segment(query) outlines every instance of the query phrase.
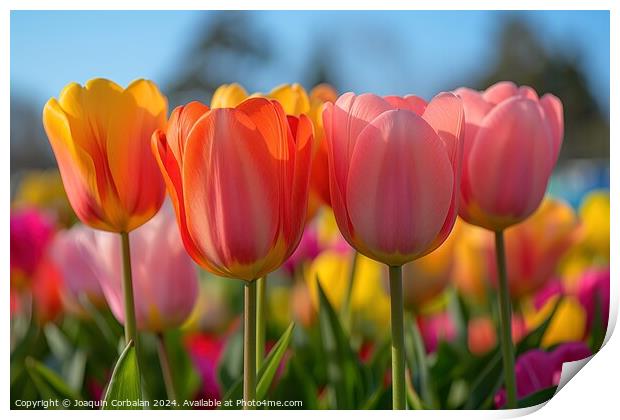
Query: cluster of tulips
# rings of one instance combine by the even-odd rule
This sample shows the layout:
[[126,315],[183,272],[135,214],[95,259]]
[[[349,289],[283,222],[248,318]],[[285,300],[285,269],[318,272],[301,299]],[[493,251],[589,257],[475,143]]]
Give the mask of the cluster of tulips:
[[[469,328],[469,348],[481,354],[499,342],[505,380],[496,405],[515,408],[523,392],[518,376],[524,361],[515,362],[514,342],[528,323],[538,324],[548,315],[558,290],[547,292],[544,311],[533,311],[530,319],[513,318],[512,301],[546,286],[558,259],[574,243],[576,216],[566,205],[544,196],[562,144],[564,124],[562,102],[550,93],[540,97],[532,88],[502,81],[481,92],[466,88],[440,93],[428,102],[417,96],[338,95],[329,85],[319,85],[308,94],[298,85],[283,85],[266,94],[249,94],[238,84],[223,85],[214,94],[210,106],[196,101],[175,108],[168,118],[167,100],[154,83],[140,79],[123,88],[108,80],[92,79],[83,86],[72,83],[44,106],[43,124],[58,163],[67,197],[81,224],[56,236],[51,259],[67,269],[64,277],[69,289],[87,291],[90,303],[104,300],[124,327],[126,346],[116,370],[129,352],[139,347],[139,330],[159,332],[181,325],[192,312],[198,293],[198,278],[192,262],[218,276],[243,280],[243,399],[248,409],[257,398],[257,378],[268,359],[264,357],[268,275],[282,267],[298,274],[299,261],[317,256],[317,220],[324,218],[323,209],[330,208],[341,236],[355,251],[353,260],[341,265],[337,243],[302,271],[314,300],[325,293],[332,302],[349,308],[364,300],[378,313],[384,302],[388,314],[381,327],[391,326],[392,408],[407,408],[405,308],[418,308],[441,293],[450,275],[460,268],[458,288],[477,297],[489,294],[480,278],[492,278],[500,329],[497,335],[490,316],[477,318]],[[428,351],[438,339],[450,336],[450,327],[439,317],[419,324]],[[464,262],[485,259],[484,274],[467,277],[472,268],[455,267],[453,254],[464,253]],[[386,272],[385,291],[359,285],[367,271]],[[574,291],[582,306],[595,305],[592,289],[598,287],[599,276],[593,276],[586,291]],[[542,250],[530,264],[510,264],[528,255],[523,246]],[[63,298],[78,313],[86,303],[69,293]],[[163,372],[169,394],[175,396],[168,372]],[[557,378],[557,363],[549,373],[549,383]],[[470,243],[456,243],[467,229]],[[542,352],[549,360],[561,357]],[[553,341],[552,329],[544,337]]]

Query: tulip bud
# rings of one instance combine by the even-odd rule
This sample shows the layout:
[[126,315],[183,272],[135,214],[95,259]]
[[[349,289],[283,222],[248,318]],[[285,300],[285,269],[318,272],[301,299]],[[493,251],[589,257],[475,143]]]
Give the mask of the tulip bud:
[[497,232],[522,221],[534,212],[543,199],[549,178],[557,160],[562,142],[564,128],[562,102],[549,93],[540,98],[532,88],[526,86],[518,87],[510,82],[500,82],[490,87],[484,93],[461,87],[455,91],[463,100],[466,124],[462,175],[460,193],[461,201],[459,214],[465,221]]
[[82,222],[94,228],[114,232],[129,232],[145,223],[159,210],[164,198],[164,186],[155,161],[150,153],[150,139],[154,130],[166,127],[167,101],[153,82],[138,79],[124,89],[111,81],[103,79],[92,79],[83,87],[73,82],[64,88],[58,99],[53,98],[48,101],[43,111],[43,124],[56,158],[70,203],[78,217]]
[[222,108],[210,110],[207,106],[196,102],[175,109],[166,132],[159,130],[153,134],[152,147],[174,205],[182,238],[188,253],[201,266],[218,275],[252,281],[275,270],[293,253],[302,235],[307,206],[312,146],[312,126],[306,116],[287,117],[278,102],[262,98],[249,98],[234,108]]
[[382,98],[371,94],[356,95],[348,93],[339,97],[334,104],[327,103],[322,113],[328,148],[331,202],[340,230],[347,241],[362,254],[389,265],[403,265],[432,251],[446,239],[456,219],[463,130],[463,110],[460,99],[449,93],[443,93],[435,97],[428,105],[418,97],[410,96],[405,98],[391,97]]

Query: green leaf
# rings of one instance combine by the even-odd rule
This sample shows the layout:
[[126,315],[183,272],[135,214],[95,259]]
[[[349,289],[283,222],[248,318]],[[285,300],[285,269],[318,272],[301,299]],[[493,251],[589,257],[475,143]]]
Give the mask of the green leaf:
[[[43,399],[52,399],[63,400],[68,399],[72,401],[82,399],[80,395],[72,390],[60,377],[60,376],[40,362],[32,358],[28,357],[25,361],[26,368],[35,386]],[[65,407],[57,407],[61,408]]]
[[243,338],[242,329],[238,328],[229,338],[224,349],[222,357],[218,367],[217,376],[223,388],[228,389],[234,385],[243,373]]
[[172,371],[173,380],[179,401],[187,400],[191,400],[200,386],[200,377],[193,364],[183,344],[183,337],[180,330],[176,329],[164,332],[165,347],[169,358]]
[[320,307],[319,312],[319,320],[321,335],[327,359],[327,372],[328,380],[335,394],[337,409],[354,409],[356,400],[361,398],[363,382],[359,367],[359,362],[356,355],[351,348],[350,343],[337,315],[324,292],[318,277],[316,281],[319,294]]
[[516,356],[521,354],[528,350],[533,349],[540,348],[543,338],[563,299],[561,296],[555,303],[553,308],[550,314],[540,325],[525,336],[516,346]]
[[407,316],[405,321],[406,329],[406,351],[409,367],[411,374],[411,386],[415,389],[419,389],[423,401],[425,406],[433,410],[437,405],[433,391],[433,387],[428,367],[425,346],[416,322]]
[[518,401],[517,406],[518,408],[522,408],[534,406],[548,401],[554,396],[557,388],[557,386],[551,386],[553,387],[546,388],[529,395]]
[[260,400],[264,398],[271,384],[282,359],[290,343],[294,326],[294,322],[292,322],[269,353],[262,365],[259,372],[256,394],[258,400]]
[[595,295],[594,314],[590,326],[591,328],[589,340],[589,344],[593,354],[599,351],[603,344],[606,332],[604,319],[603,317],[607,317],[609,314],[603,314],[602,306],[600,300],[600,298],[598,294]]
[[[292,335],[294,328],[293,321],[281,336],[278,341],[270,351],[266,357],[257,375],[257,382],[256,399],[260,400],[264,399],[270,387],[276,372],[291,341]],[[233,384],[222,400],[236,400],[242,398],[243,382],[243,375],[233,383]]]
[[[142,397],[140,380],[136,350],[133,341],[130,341],[120,356],[114,370],[106,391],[104,399],[105,403],[103,409],[128,409],[141,407]],[[112,401],[127,400],[131,402],[132,407],[114,407]]]

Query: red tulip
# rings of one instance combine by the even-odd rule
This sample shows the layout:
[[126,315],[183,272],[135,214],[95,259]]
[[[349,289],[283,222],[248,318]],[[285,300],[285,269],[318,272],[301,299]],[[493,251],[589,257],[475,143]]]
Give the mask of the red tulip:
[[444,241],[453,227],[458,207],[458,188],[460,176],[461,148],[464,129],[463,110],[460,99],[450,93],[443,93],[435,97],[428,105],[421,99],[414,96],[384,98],[370,94],[356,95],[348,93],[339,97],[334,104],[326,103],[323,118],[328,148],[331,202],[340,229],[346,240],[360,252],[374,259],[390,265],[401,265],[429,253]]
[[481,92],[462,87],[455,91],[463,100],[466,124],[459,214],[468,222],[495,231],[502,230],[525,219],[537,209],[545,193],[548,181],[559,154],[563,136],[563,109],[561,101],[549,93],[539,98],[534,90],[527,86],[518,87],[511,82],[500,82]]
[[210,109],[197,101],[173,110],[166,133],[158,129],[153,135],[152,146],[176,210],[177,218],[186,249],[193,259],[203,267],[218,275],[252,281],[278,268],[294,251],[302,235],[307,207],[312,148],[312,124],[306,116],[287,117],[278,102],[262,98],[249,98],[233,108]]

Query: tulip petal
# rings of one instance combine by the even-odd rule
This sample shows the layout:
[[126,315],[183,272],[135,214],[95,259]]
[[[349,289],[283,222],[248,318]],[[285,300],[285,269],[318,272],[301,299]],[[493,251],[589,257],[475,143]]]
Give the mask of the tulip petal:
[[236,106],[248,97],[248,93],[242,86],[237,83],[230,84],[224,84],[217,88],[212,97],[211,102],[211,108],[232,108]]
[[[424,120],[432,126],[445,144],[452,167],[456,187],[460,185],[462,168],[463,154],[463,147],[465,131],[464,111],[461,99],[452,93],[441,93],[434,98],[428,105],[423,115]],[[427,251],[430,252],[441,244],[448,236],[455,222],[459,206],[459,188],[453,188],[450,208],[444,224],[433,246]]]
[[467,176],[474,187],[471,192],[474,198],[486,214],[500,214],[522,219],[534,211],[542,199],[546,189],[550,169],[552,165],[552,141],[549,129],[542,117],[539,105],[532,100],[516,97],[497,105],[485,118],[472,147],[467,168]]
[[519,90],[517,86],[512,82],[507,81],[503,81],[495,84],[486,89],[482,95],[485,100],[495,105],[518,94]]
[[277,100],[281,105],[287,115],[291,115],[298,116],[303,113],[307,114],[310,109],[310,101],[307,94],[301,85],[296,83],[292,84],[284,84],[275,88],[267,95],[269,98]]
[[277,183],[273,182],[277,174],[272,155],[255,123],[243,112],[233,109],[214,109],[196,123],[186,144],[185,161],[182,174],[188,232],[202,255],[231,276],[237,276],[245,280],[253,280],[260,269],[261,262],[273,248],[278,230],[280,193]]
[[[143,224],[154,215],[161,206],[164,196],[164,187],[159,170],[150,150],[151,137],[154,131],[165,127],[167,114],[167,101],[152,81],[138,80],[129,85],[125,90],[112,119],[108,122],[106,147],[108,164],[120,200],[126,213],[132,215],[125,228],[130,231]],[[134,182],[127,182],[128,179],[137,178]]]
[[385,263],[396,265],[410,261],[424,252],[436,237],[445,221],[449,208],[454,185],[453,171],[444,144],[433,129],[423,119],[412,112],[404,110],[392,110],[382,114],[362,131],[355,146],[348,175],[347,196],[347,205],[352,224],[355,229],[355,237],[360,238],[356,246],[369,256]]
[[180,168],[183,164],[183,155],[185,148],[185,142],[189,136],[190,132],[197,120],[209,111],[209,107],[197,101],[192,101],[186,105],[177,107],[172,113],[168,122],[168,126],[166,134],[168,144]]
[[209,264],[201,255],[188,230],[182,181],[181,168],[166,138],[166,135],[161,130],[157,130],[153,135],[151,144],[153,153],[165,182],[166,187],[174,207],[180,234],[187,253],[201,266],[216,270],[216,268]]
[[296,150],[295,150],[293,175],[291,179],[293,184],[291,190],[291,212],[287,216],[283,224],[284,235],[290,251],[286,258],[295,250],[303,232],[302,228],[306,218],[305,214],[308,206],[307,200],[310,182],[310,171],[312,159],[313,140],[312,142],[313,130],[312,124],[308,117],[302,114],[299,118],[288,116],[288,122],[295,141]]
[[94,165],[89,155],[79,145],[73,142],[71,128],[67,117],[60,105],[55,99],[50,99],[45,106],[43,113],[43,124],[56,158],[66,192],[72,207],[80,219],[85,221],[97,228],[107,230],[111,228],[101,221],[105,216],[99,204],[98,188]]
[[427,104],[425,100],[417,96],[413,95],[408,95],[404,97],[396,96],[385,96],[384,99],[389,103],[396,109],[405,109],[413,112],[418,115],[422,115],[426,108]]
[[553,137],[553,145],[554,155],[553,162],[556,162],[559,154],[564,134],[564,115],[562,102],[555,96],[551,94],[545,94],[540,100],[540,104],[544,111],[545,116]]

